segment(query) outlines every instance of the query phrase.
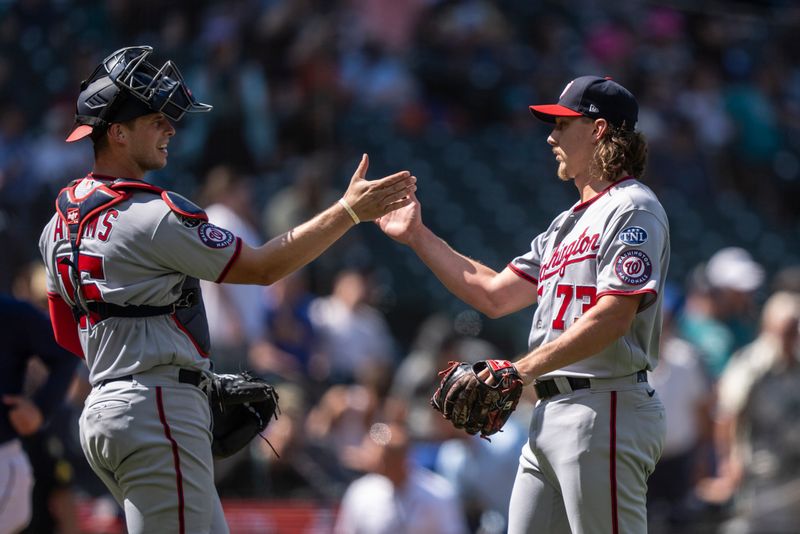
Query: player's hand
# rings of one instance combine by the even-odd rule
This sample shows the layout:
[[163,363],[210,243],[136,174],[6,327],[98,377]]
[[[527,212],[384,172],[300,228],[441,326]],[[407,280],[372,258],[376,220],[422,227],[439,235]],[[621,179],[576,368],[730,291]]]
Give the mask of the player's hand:
[[[494,386],[497,382],[492,374],[487,367],[476,374],[483,382],[490,386]],[[519,370],[519,367],[516,367],[518,373],[522,379],[525,386],[530,385],[533,381],[533,377],[526,374]]]
[[11,395],[3,395],[3,401],[9,408],[8,416],[11,424],[15,431],[21,436],[28,436],[33,434],[39,430],[43,423],[43,415],[37,406],[30,400],[23,396]]
[[344,195],[344,199],[351,207],[360,220],[373,220],[393,211],[408,205],[412,202],[410,196],[416,189],[416,178],[408,171],[403,171],[375,180],[370,181],[366,180],[366,174],[369,164],[368,156],[364,154],[359,165],[352,178],[349,186]]
[[407,205],[383,216],[375,221],[384,233],[393,239],[404,244],[409,244],[414,234],[422,225],[421,210],[421,206],[419,201],[413,192],[410,196],[411,202]]

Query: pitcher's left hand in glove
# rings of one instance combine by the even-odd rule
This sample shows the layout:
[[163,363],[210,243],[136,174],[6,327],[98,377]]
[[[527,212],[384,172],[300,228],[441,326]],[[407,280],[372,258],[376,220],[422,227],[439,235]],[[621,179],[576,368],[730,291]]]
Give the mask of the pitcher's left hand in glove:
[[246,372],[235,374],[211,374],[211,383],[208,391],[213,423],[212,435],[213,433],[212,452],[215,457],[223,458],[231,455],[248,445],[253,438],[262,432],[273,417],[276,419],[279,412],[278,396],[273,387],[263,380]]
[[450,362],[450,366],[438,374],[442,377],[441,383],[431,399],[431,405],[457,428],[463,428],[470,434],[479,434],[484,438],[500,431],[518,404],[524,386],[522,378],[511,362],[504,360],[483,360],[473,365],[465,362]]

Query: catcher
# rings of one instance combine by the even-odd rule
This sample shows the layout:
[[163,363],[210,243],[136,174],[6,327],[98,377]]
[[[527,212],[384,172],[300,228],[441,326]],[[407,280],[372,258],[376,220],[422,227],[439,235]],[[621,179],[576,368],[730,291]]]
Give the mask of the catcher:
[[145,182],[146,173],[166,166],[169,144],[176,132],[174,125],[188,113],[210,112],[211,107],[196,100],[174,63],[153,64],[150,46],[121,48],[104,59],[81,85],[74,127],[66,141],[92,140],[95,155],[94,168],[86,176],[70,182],[57,197],[57,212],[42,231],[39,246],[46,267],[51,319],[57,341],[87,362],[92,388],[80,420],[80,443],[91,467],[123,507],[128,533],[228,533],[213,475],[213,455],[230,455],[263,429],[278,408],[273,388],[248,375],[210,375],[209,333],[198,280],[248,284],[270,284],[315,259],[360,220],[372,220],[409,203],[416,179],[406,170],[375,181],[365,180],[368,164],[365,154],[341,200],[317,216],[258,248],[250,248],[228,230],[210,223],[205,212],[184,198]]

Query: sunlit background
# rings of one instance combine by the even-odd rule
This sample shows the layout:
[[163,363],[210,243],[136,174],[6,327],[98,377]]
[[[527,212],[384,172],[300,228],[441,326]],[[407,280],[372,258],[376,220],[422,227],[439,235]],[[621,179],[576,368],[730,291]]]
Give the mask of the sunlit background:
[[[212,207],[255,244],[279,234],[337,201],[364,151],[370,155],[370,179],[408,168],[417,176],[424,222],[456,249],[498,270],[529,248],[530,241],[578,198],[572,184],[559,182],[546,138],[550,130],[528,113],[528,104],[555,102],[567,81],[584,74],[611,76],[634,92],[640,104],[639,128],[651,143],[645,180],[659,195],[671,221],[670,307],[677,320],[675,331],[697,350],[697,400],[676,417],[691,418],[690,468],[679,497],[666,498],[653,508],[652,532],[714,531],[739,520],[748,479],[725,491],[725,466],[710,429],[719,412],[716,384],[733,352],[757,338],[762,304],[777,290],[800,291],[800,44],[800,7],[791,0],[737,1],[337,0],[132,1],[0,0],[0,290],[40,300],[38,239],[59,188],[92,169],[91,142],[63,143],[72,121],[78,85],[108,53],[126,45],[153,45],[156,59],[176,61],[198,100],[214,105],[213,113],[184,118],[170,146],[169,165],[149,180]],[[529,410],[524,407],[506,449],[501,441],[492,452],[454,435],[430,416],[427,405],[437,368],[448,359],[511,358],[524,351],[532,310],[490,321],[450,295],[410,251],[389,240],[372,224],[355,228],[318,261],[288,283],[269,289],[209,289],[212,338],[222,368],[252,367],[286,387],[287,414],[269,437],[282,452],[280,460],[259,443],[235,461],[218,466],[219,487],[233,531],[328,532],[348,484],[376,466],[369,436],[373,424],[389,420],[409,425],[413,461],[449,479],[472,532],[503,532],[506,500],[483,495],[469,470],[489,471],[502,456],[510,485]],[[80,512],[74,524],[85,532],[119,532],[118,512],[87,473],[69,425],[50,431],[63,450],[52,453],[71,469],[61,480]],[[781,472],[798,474],[796,453],[773,452]],[[700,308],[726,333],[691,317]],[[728,247],[742,248],[709,266],[713,254]],[[81,409],[78,392],[65,412]]]

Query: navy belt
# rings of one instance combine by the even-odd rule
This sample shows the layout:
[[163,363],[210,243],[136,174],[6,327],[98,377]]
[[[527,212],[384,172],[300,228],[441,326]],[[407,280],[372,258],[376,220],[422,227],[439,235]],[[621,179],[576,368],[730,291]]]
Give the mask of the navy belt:
[[[555,379],[545,379],[534,381],[534,388],[539,399],[544,400],[557,395],[569,392],[560,390]],[[564,377],[572,390],[587,389],[591,387],[591,379],[578,377]],[[637,383],[647,382],[647,373],[644,369],[636,373],[636,379]]]
[[[178,375],[178,382],[183,383],[190,384],[196,387],[198,387],[202,381],[203,377],[203,372],[191,370],[190,369],[180,368]],[[105,379],[98,383],[98,387],[116,381],[131,381],[134,379],[134,375],[126,375],[121,377]]]

